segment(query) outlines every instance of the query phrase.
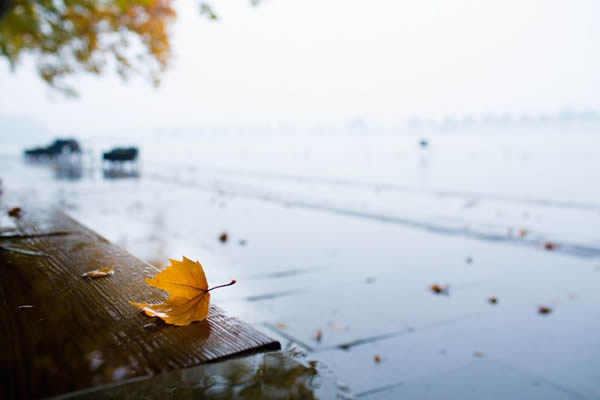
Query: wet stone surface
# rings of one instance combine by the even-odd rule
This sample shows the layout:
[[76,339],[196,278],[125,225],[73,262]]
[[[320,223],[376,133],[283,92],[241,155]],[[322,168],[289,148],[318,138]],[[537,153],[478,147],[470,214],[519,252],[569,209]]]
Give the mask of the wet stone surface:
[[[449,156],[434,154],[424,172],[412,158],[372,161],[369,169],[354,169],[339,179],[315,159],[295,169],[279,159],[282,169],[276,173],[265,168],[205,168],[201,165],[146,163],[139,179],[111,180],[85,176],[76,182],[53,181],[51,172],[19,166],[18,161],[4,161],[13,175],[5,178],[5,187],[63,207],[72,216],[130,252],[162,268],[170,257],[201,260],[211,285],[238,279],[234,290],[215,293],[213,300],[227,311],[281,341],[284,348],[298,348],[307,354],[304,362],[314,359],[333,373],[338,385],[347,385],[357,398],[469,398],[600,399],[600,350],[596,340],[600,335],[600,258],[600,195],[577,176],[597,176],[597,165],[562,152],[576,168],[554,171],[553,180],[541,180],[557,155],[544,148],[537,162],[496,159],[495,149],[457,167]],[[431,290],[432,284],[448,285],[448,293],[437,294]],[[538,313],[540,305],[552,309],[547,315]],[[218,241],[223,232],[229,233],[227,242]],[[558,245],[549,250],[544,244],[549,241]],[[3,216],[2,227],[11,222]],[[10,205],[19,206],[18,197]]]

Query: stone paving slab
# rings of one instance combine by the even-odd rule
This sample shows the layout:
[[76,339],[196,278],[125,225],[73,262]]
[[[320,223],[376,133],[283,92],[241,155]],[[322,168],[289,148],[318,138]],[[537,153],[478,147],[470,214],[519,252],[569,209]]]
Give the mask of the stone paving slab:
[[494,400],[517,399],[540,400],[564,400],[585,399],[584,396],[555,384],[489,360],[478,360],[446,373],[425,378],[405,384],[400,384],[383,390],[366,393],[358,398],[369,400],[400,399],[411,399],[434,400],[448,398],[450,393],[460,393],[460,400]]
[[[568,317],[553,318],[539,315],[532,311],[509,307],[479,316],[452,323],[416,329],[410,333],[386,340],[382,340],[354,347],[345,352],[333,350],[319,353],[318,357],[342,376],[352,376],[353,387],[359,393],[422,379],[456,369],[477,359],[494,360],[514,370],[513,374],[521,373],[532,375],[579,394],[595,398],[600,388],[600,382],[597,378],[597,363],[588,357],[595,352],[597,339],[600,332],[600,323],[592,318],[585,326],[569,324]],[[575,370],[569,363],[573,360],[587,360],[575,364]],[[566,307],[560,312],[567,315],[573,312]],[[468,383],[471,379],[467,374],[461,378]],[[374,362],[375,355],[381,356],[381,362]],[[363,374],[356,374],[356,368],[360,368]]]

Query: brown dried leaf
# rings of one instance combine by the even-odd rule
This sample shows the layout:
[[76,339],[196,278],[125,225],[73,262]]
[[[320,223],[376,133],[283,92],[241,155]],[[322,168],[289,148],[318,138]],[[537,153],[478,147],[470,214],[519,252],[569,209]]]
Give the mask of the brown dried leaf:
[[538,307],[538,312],[541,314],[548,314],[552,312],[552,310],[549,306],[545,306],[543,305]]
[[439,294],[448,294],[449,292],[449,285],[445,285],[433,284],[430,288],[434,293]]

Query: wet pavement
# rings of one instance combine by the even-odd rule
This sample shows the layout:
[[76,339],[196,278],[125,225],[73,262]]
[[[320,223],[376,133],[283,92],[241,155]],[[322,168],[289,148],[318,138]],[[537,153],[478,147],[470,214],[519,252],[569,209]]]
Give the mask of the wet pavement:
[[[17,159],[5,158],[2,162],[5,187],[61,205],[71,216],[143,259],[160,266],[183,255],[202,262],[211,285],[237,279],[235,289],[215,292],[213,303],[282,341],[283,348],[294,348],[306,354],[306,362],[314,360],[331,370],[342,387],[348,386],[356,397],[368,399],[401,398],[471,398],[592,399],[600,397],[600,310],[600,234],[600,202],[594,198],[536,197],[526,193],[468,192],[426,188],[413,190],[402,185],[387,186],[318,179],[313,175],[301,179],[291,174],[267,175],[216,169],[177,168],[146,164],[139,179],[106,180],[95,175],[68,182],[55,181],[49,169],[25,166]],[[434,293],[432,286],[447,286],[446,293]],[[218,240],[223,231],[229,234],[225,243]],[[549,308],[550,313],[539,313],[541,306]]]

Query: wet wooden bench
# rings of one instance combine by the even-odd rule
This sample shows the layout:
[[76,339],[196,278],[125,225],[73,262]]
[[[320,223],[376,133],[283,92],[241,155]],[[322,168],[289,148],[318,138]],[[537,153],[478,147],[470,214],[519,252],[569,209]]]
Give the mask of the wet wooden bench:
[[[0,398],[35,398],[61,395],[189,367],[237,356],[279,349],[281,344],[236,318],[229,316],[217,306],[211,305],[208,320],[183,327],[169,326],[154,318],[150,318],[130,305],[129,301],[153,300],[161,302],[168,294],[148,286],[142,278],[158,273],[155,267],[136,258],[58,210],[43,210],[23,206],[20,218],[13,218],[14,227],[0,227],[0,342]],[[83,272],[106,266],[114,267],[115,275],[92,280],[81,278]]]

